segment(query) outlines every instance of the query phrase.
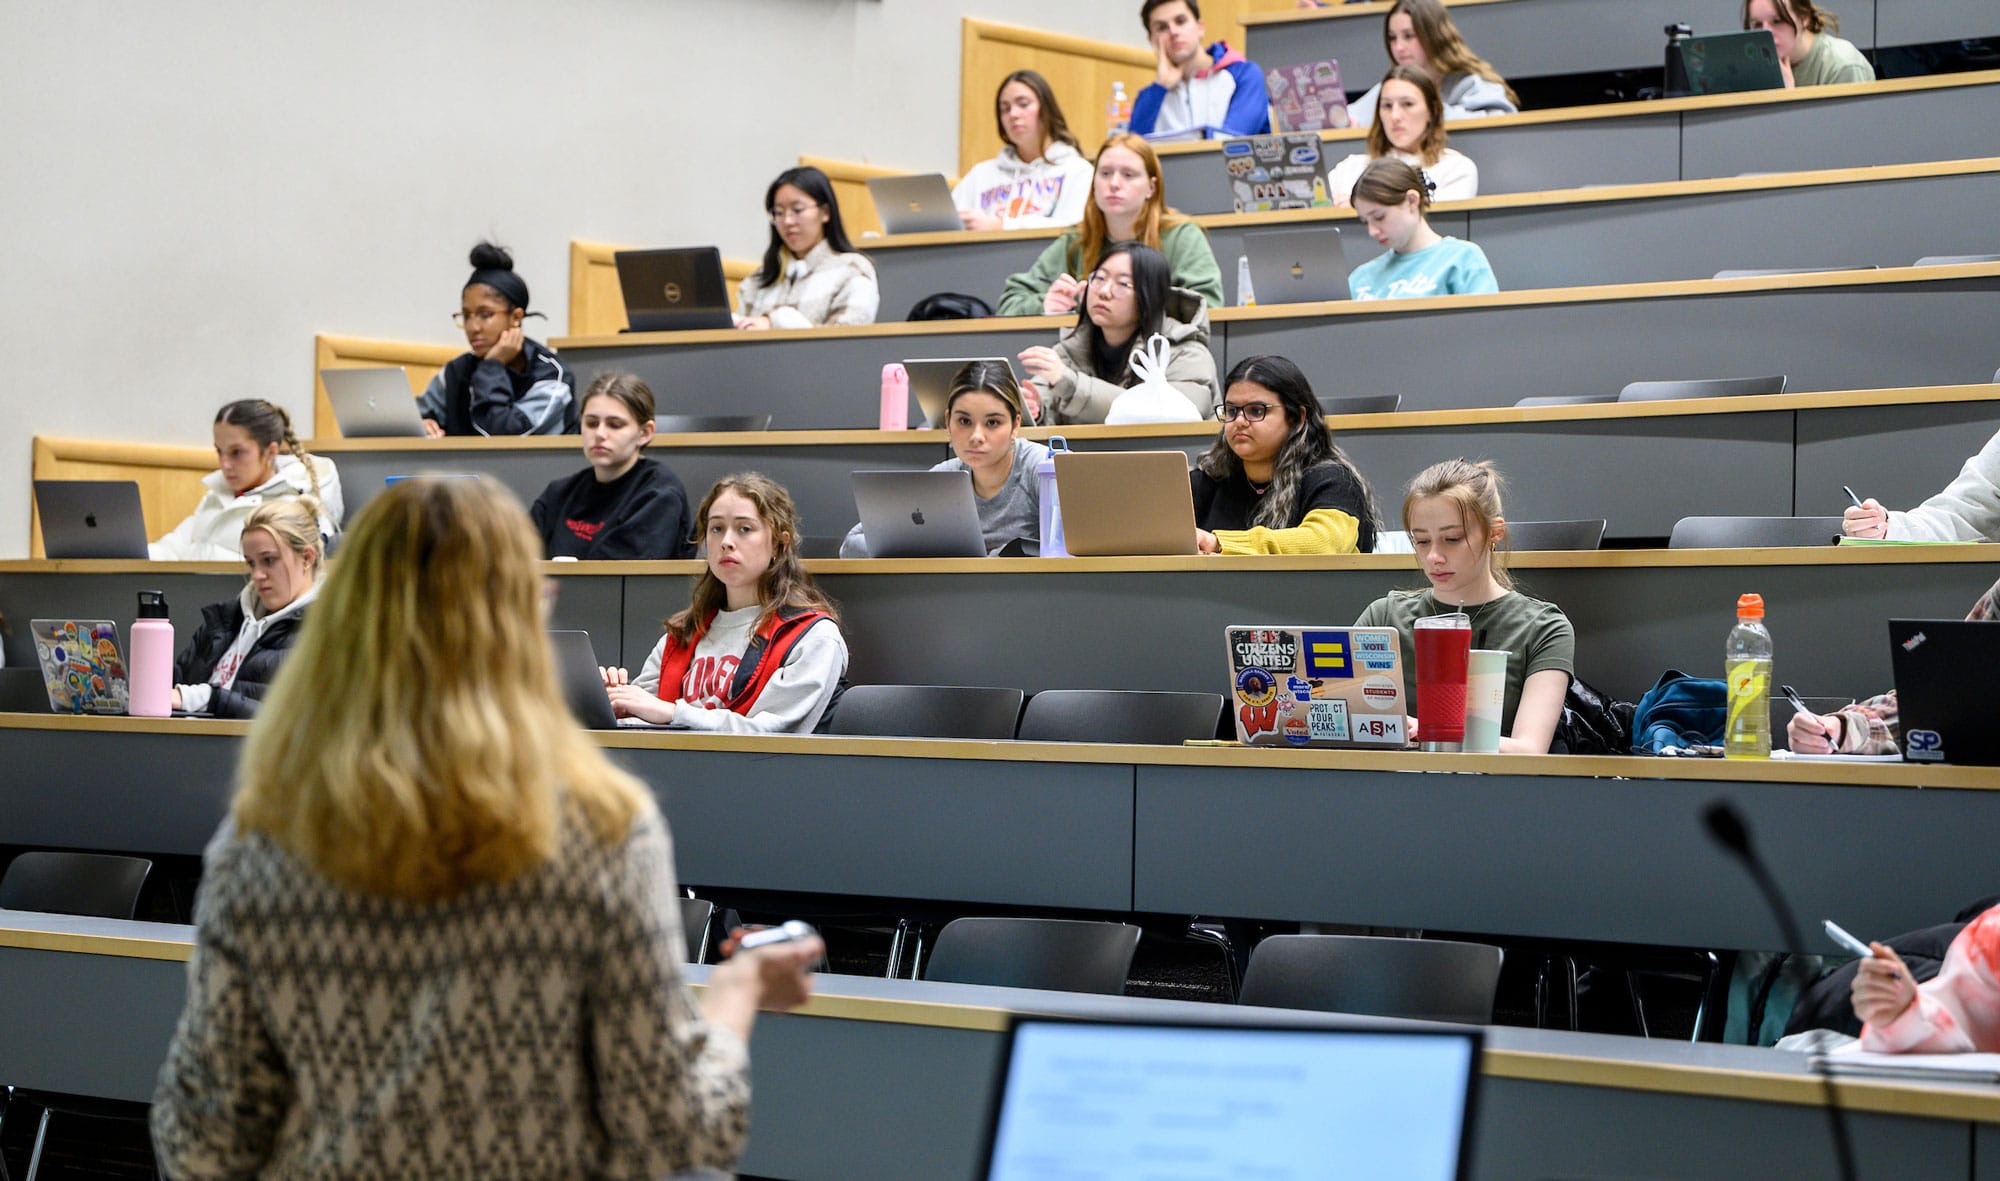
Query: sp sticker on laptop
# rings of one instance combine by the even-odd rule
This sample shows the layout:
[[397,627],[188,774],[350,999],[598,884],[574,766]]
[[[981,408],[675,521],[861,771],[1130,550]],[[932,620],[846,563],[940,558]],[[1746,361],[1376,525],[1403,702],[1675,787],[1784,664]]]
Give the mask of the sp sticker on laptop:
[[1248,745],[1340,746],[1391,749],[1406,745],[1404,697],[1398,636],[1393,628],[1313,628],[1233,626],[1226,631],[1238,739]]

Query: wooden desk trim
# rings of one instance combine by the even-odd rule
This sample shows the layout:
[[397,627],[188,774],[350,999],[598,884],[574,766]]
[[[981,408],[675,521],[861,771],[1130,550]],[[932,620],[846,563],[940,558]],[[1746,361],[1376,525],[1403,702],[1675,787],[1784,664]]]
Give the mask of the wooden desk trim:
[[[1432,772],[1577,779],[1742,782],[1944,790],[2000,790],[2000,768],[1888,763],[1854,763],[1651,758],[1647,757],[1447,754],[1410,751],[1379,752],[1221,746],[1151,746],[804,735],[739,735],[657,730],[592,731],[596,744],[607,749],[730,752],[750,754],[1145,767],[1186,767],[1272,771]],[[0,729],[142,734],[183,734],[240,737],[248,733],[250,722],[209,719],[110,718],[0,713]]]
[[[1874,95],[1917,92],[1938,89],[2000,84],[2000,70],[1987,70],[1785,90],[1773,90],[1548,109],[1477,119],[1477,127],[1511,127],[1721,110]],[[1219,140],[1156,144],[1156,153],[1163,156],[1219,152]],[[1364,140],[1368,131],[1364,127],[1320,131],[1322,141]],[[1462,130],[1470,130],[1468,123],[1456,124]]]
[[[1348,18],[1377,16],[1387,13],[1393,6],[1393,0],[1373,0],[1373,2],[1351,3],[1323,9],[1245,12],[1237,19],[1245,26],[1311,22]],[[1443,0],[1447,10],[1511,2],[1515,0]]]
[[[1826,1105],[1826,1089],[1818,1077],[1489,1047],[1482,1054],[1482,1074],[1488,1077],[1813,1107]],[[819,988],[795,1016],[996,1034],[1003,1033],[1014,1015],[1031,1015],[1033,1010],[843,995],[826,991],[825,976]],[[1835,1100],[1843,1109],[1896,1115],[2000,1123],[2000,1092],[1992,1088],[1953,1087],[1884,1080],[1845,1080],[1834,1083]],[[12,923],[0,927],[0,947],[122,958],[187,962],[194,944],[184,939],[143,939],[47,930]],[[690,980],[689,987],[699,994],[705,985]]]

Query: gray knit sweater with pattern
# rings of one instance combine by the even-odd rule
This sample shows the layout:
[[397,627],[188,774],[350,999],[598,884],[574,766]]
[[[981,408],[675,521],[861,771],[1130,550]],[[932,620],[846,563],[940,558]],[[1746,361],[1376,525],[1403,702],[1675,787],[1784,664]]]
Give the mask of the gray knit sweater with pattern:
[[606,847],[571,814],[554,860],[504,885],[479,887],[445,903],[418,904],[360,895],[332,884],[263,835],[236,836],[229,821],[206,852],[187,1002],[161,1074],[151,1116],[158,1161],[169,1177],[390,1178],[654,1177],[698,1167],[728,1167],[740,1151],[747,1131],[748,1049],[733,1032],[704,1023],[681,977],[684,954],[669,837],[649,805],[621,844]]

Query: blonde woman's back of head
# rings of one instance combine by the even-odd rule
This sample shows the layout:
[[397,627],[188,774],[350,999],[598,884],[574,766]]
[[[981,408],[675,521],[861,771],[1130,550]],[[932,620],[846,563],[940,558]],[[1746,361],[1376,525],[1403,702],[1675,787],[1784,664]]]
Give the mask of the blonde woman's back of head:
[[233,814],[241,831],[265,833],[334,882],[357,891],[419,901],[447,898],[479,884],[508,881],[554,855],[565,796],[606,843],[621,839],[644,802],[643,788],[611,766],[575,726],[556,687],[543,618],[539,543],[518,501],[492,481],[444,478],[401,481],[369,504],[348,532],[340,555],[246,745]]

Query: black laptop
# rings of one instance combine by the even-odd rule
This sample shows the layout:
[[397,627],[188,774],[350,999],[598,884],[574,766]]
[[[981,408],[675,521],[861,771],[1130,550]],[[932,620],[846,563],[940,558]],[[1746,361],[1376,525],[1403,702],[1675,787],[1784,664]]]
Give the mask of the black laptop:
[[1456,1181],[1471,1176],[1469,1142],[1482,1039],[1478,1028],[1394,1027],[1359,1028],[1334,1024],[1090,1022],[1020,1015],[1014,1019],[1003,1056],[980,1178],[986,1181],[1040,1181],[1052,1177],[1087,1177],[1108,1181],[1188,1177],[1311,1177],[1396,1178],[1402,1181]]
[[2000,621],[1895,619],[1889,623],[1893,677],[1897,695],[1904,760],[1983,766],[2000,765],[2000,728],[1992,724],[1995,688],[2000,688]]
[[621,251],[614,254],[630,332],[730,329],[734,325],[718,248],[706,247]]

